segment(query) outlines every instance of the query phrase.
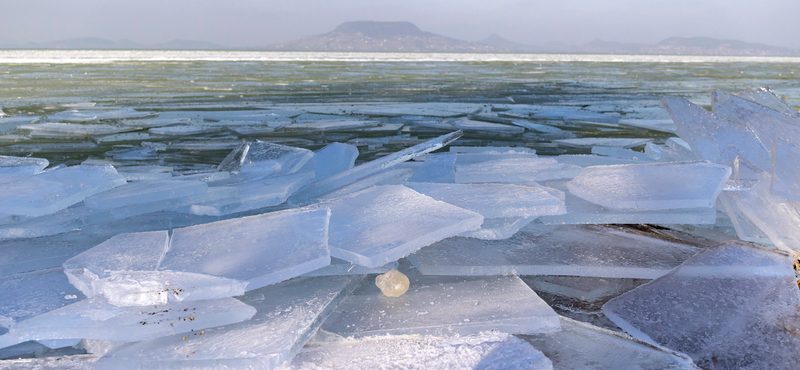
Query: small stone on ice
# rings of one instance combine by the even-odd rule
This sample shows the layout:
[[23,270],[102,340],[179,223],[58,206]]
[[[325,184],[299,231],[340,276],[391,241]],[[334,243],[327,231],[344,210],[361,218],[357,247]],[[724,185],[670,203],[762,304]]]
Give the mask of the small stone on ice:
[[384,295],[390,297],[397,297],[401,296],[407,292],[409,288],[410,282],[407,276],[400,272],[394,269],[392,269],[386,273],[377,276],[375,283]]

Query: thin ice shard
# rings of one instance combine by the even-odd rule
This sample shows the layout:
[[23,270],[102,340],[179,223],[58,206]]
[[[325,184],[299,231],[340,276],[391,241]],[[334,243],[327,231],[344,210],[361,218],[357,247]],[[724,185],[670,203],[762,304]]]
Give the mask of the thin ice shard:
[[320,180],[353,168],[355,161],[359,154],[358,150],[355,146],[336,142],[330,144],[315,152],[313,158],[298,172],[302,172],[307,169],[314,172],[316,180]]
[[768,87],[762,87],[758,88],[755,88],[743,91],[733,94],[734,95],[751,101],[785,114],[799,118],[800,118],[800,112],[789,104]]
[[418,251],[407,258],[425,275],[450,275],[454,276],[493,275],[516,273],[522,275],[563,275],[614,278],[638,278],[651,279],[665,274],[698,251],[696,246],[668,241],[624,229],[591,225],[587,226],[563,226],[542,235],[531,230],[523,229],[512,237],[504,240],[482,240],[460,237],[446,239]]
[[173,230],[170,246],[159,266],[159,271],[180,271],[204,274],[249,282],[248,289],[254,289],[292,278],[325,266],[331,262],[328,247],[328,223],[331,212],[325,208],[313,209],[295,209],[221,221],[182,228]]
[[174,369],[203,367],[212,368],[220,367],[274,369],[292,358],[314,334],[325,319],[364,276],[327,276],[323,277],[297,279],[251,291],[238,299],[257,310],[256,314],[249,320],[233,324],[204,329],[203,334],[193,333],[175,335],[138,342],[113,349],[94,364],[94,369],[150,369],[155,368]]
[[306,187],[294,198],[293,203],[303,203],[346,186],[354,182],[376,173],[382,170],[416,157],[443,147],[462,136],[462,131],[457,131],[452,133],[438,137],[414,146],[369,162],[365,163],[319,181],[313,182]]
[[686,355],[661,347],[650,344],[622,334],[560,316],[561,332],[520,336],[541,351],[553,362],[554,368],[565,369],[610,369],[651,370],[661,369],[682,370],[700,370]]
[[460,335],[476,334],[489,330],[520,333],[532,333],[559,331],[558,315],[516,275],[480,277],[425,276],[409,273],[410,287],[408,292],[397,298],[384,297],[371,279],[365,279],[359,286],[339,307],[323,325],[322,329],[344,336],[362,337],[387,334]]
[[[779,138],[784,137],[795,138],[800,137],[800,117],[792,116],[782,113],[739,97],[718,92],[714,92],[712,96],[713,100],[714,113],[721,117],[749,128],[754,132],[764,147],[771,148],[772,143]],[[761,168],[767,170],[769,168]]]
[[567,184],[568,191],[582,198],[605,207],[616,209],[638,209],[657,210],[687,208],[713,207],[731,172],[730,167],[705,162],[692,162],[688,163],[661,163],[587,167],[576,177]]
[[486,218],[531,217],[562,214],[566,212],[563,201],[549,192],[555,190],[537,186],[524,186],[508,184],[447,184],[425,183],[407,183],[406,186],[418,192],[444,202],[479,213]]
[[368,267],[377,267],[405,256],[429,244],[465,231],[477,229],[483,221],[483,217],[479,214],[428,197],[403,186],[388,186],[375,187],[321,204],[331,209],[329,244],[332,256]]
[[797,367],[795,354],[800,345],[797,307],[800,303],[800,295],[789,255],[770,248],[761,247],[741,242],[729,242],[702,252],[687,261],[672,272],[613,299],[604,305],[603,312],[618,325],[632,335],[647,342],[654,343],[688,354],[703,368],[728,369],[756,368],[773,369],[793,369]]

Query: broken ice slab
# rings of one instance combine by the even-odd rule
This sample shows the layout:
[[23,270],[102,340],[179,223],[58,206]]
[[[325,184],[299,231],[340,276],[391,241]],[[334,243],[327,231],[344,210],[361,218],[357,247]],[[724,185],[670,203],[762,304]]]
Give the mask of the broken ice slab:
[[171,303],[164,305],[157,305],[118,307],[110,304],[102,297],[92,297],[18,323],[7,334],[0,336],[0,348],[30,340],[81,339],[120,341],[130,342],[160,337],[176,333],[193,332],[198,335],[205,328],[235,323],[250,319],[257,312],[254,308],[234,298]]
[[111,111],[86,111],[72,110],[61,112],[47,116],[47,120],[54,121],[79,122],[85,122],[99,120],[113,120],[155,117],[159,113],[143,111],[141,112],[131,108],[122,109]]
[[772,90],[768,87],[760,87],[735,93],[734,95],[751,101],[785,114],[799,118],[800,118],[800,112],[781,98]]
[[414,190],[437,200],[445,202],[480,214],[485,218],[532,217],[561,214],[566,213],[563,201],[550,193],[555,189],[546,189],[540,186],[524,186],[508,184],[455,184],[415,183],[411,182],[404,185]]
[[619,121],[620,125],[645,129],[663,132],[672,133],[674,134],[676,131],[676,126],[674,122],[670,119],[662,120],[640,119],[623,119]]
[[642,163],[642,161],[629,159],[618,158],[595,155],[559,155],[561,156],[551,157],[559,163],[583,167],[596,166],[610,165],[629,164]]
[[202,172],[189,175],[177,176],[173,177],[172,180],[191,181],[200,181],[208,183],[213,182],[225,180],[230,178],[231,176],[229,172]]
[[652,139],[644,138],[639,139],[637,138],[579,138],[575,139],[570,139],[552,140],[553,143],[563,146],[579,148],[589,148],[597,146],[611,147],[629,149],[635,147],[644,145],[647,143],[652,141]]
[[275,129],[267,126],[234,126],[228,127],[229,130],[234,132],[240,135],[245,136],[253,135],[254,136],[272,133],[276,130]]
[[[18,238],[11,240],[0,240],[0,276],[32,271],[49,269],[61,266],[64,261],[96,245],[109,237],[105,236],[86,235],[77,230],[57,235],[37,238]],[[58,227],[52,225],[50,229]]]
[[363,369],[374,369],[390,367],[426,369],[487,369],[501,367],[509,369],[552,370],[552,364],[544,355],[527,342],[512,335],[494,332],[487,332],[480,334],[455,338],[411,336],[396,336],[363,338],[359,340],[345,340],[309,343],[292,360],[286,370],[317,369],[321,368],[334,369],[356,368]]
[[85,298],[81,292],[70,284],[61,267],[9,275],[0,277],[0,291],[4,292],[0,300],[0,327],[11,328],[16,323],[62,307]]
[[557,369],[581,369],[614,370],[618,369],[641,370],[658,370],[662,369],[683,370],[700,370],[687,355],[647,343],[626,335],[561,316],[560,321],[562,330],[558,332],[519,336],[540,350],[553,362],[553,367]]
[[538,155],[534,153],[511,151],[502,152],[492,151],[487,151],[485,152],[456,153],[456,166],[462,166],[482,162],[507,159],[525,159],[538,158]]
[[251,319],[234,324],[205,328],[202,334],[197,332],[180,334],[133,343],[114,348],[95,363],[94,368],[98,370],[108,369],[193,368],[201,367],[212,368],[220,367],[273,369],[290,360],[314,334],[325,319],[364,276],[328,276],[297,279],[251,291],[238,299],[257,310]]
[[[642,161],[650,161],[650,157],[645,153],[623,148],[619,148],[600,146],[596,146],[591,149],[592,154],[614,157],[625,159],[637,160]],[[646,146],[651,144],[653,143],[647,143]]]
[[323,325],[322,329],[347,337],[360,337],[390,334],[459,335],[477,334],[489,330],[519,333],[531,333],[560,331],[557,314],[516,275],[476,277],[426,276],[415,273],[409,273],[410,288],[402,297],[387,297],[382,294],[372,279],[365,279],[349,297],[345,299]]
[[774,194],[780,197],[796,201],[800,201],[800,170],[797,166],[800,161],[800,148],[795,144],[779,138],[774,143],[772,148],[771,189]]
[[153,135],[170,136],[198,135],[214,133],[221,131],[224,128],[219,126],[185,125],[174,125],[172,126],[150,128],[147,132]]
[[119,172],[128,182],[137,181],[158,181],[171,180],[173,175],[169,173],[159,172]]
[[541,133],[560,133],[565,132],[557,127],[527,121],[513,120],[512,124],[525,128],[529,130]]
[[409,168],[397,168],[380,172],[357,181],[332,192],[328,193],[316,199],[321,202],[342,197],[369,188],[376,186],[389,185],[400,185],[405,183],[412,175],[413,170]]
[[582,168],[577,166],[558,163],[554,158],[516,158],[514,159],[507,159],[493,160],[460,166],[456,167],[455,179],[456,183],[524,183],[575,177],[581,172]]
[[82,124],[60,123],[38,123],[36,124],[21,125],[16,128],[21,131],[28,132],[28,135],[33,138],[72,138],[87,137],[97,135],[107,135],[136,130],[136,128],[121,126],[98,124]]
[[296,196],[292,198],[292,203],[298,204],[303,203],[307,203],[312,200],[346,186],[380,171],[419,156],[441,148],[462,136],[462,131],[457,131],[452,133],[438,137],[377,159],[360,165],[321,180],[313,182],[301,190]]
[[4,116],[0,115],[0,125],[15,124],[13,125],[24,124],[28,124],[33,123],[38,121],[40,117],[38,116]]
[[235,279],[249,282],[248,289],[254,289],[298,276],[331,264],[328,243],[330,211],[326,208],[316,209],[293,209],[187,227],[173,230],[169,249],[158,266],[160,271],[179,271],[199,273]]
[[347,120],[318,120],[320,121],[301,122],[293,123],[283,126],[282,130],[286,132],[319,132],[336,131],[358,129],[362,129],[372,127],[377,127],[380,123],[380,121]]
[[523,147],[510,147],[488,146],[478,147],[456,146],[450,146],[449,149],[450,152],[461,153],[471,153],[494,154],[536,154],[536,151],[534,149]]
[[412,116],[421,116],[445,118],[452,118],[465,116],[468,113],[477,110],[478,104],[467,107],[457,107],[454,105],[446,104],[437,106],[436,103],[431,104],[427,103],[402,103],[404,104],[360,106],[355,108],[350,112],[353,114],[389,117]]
[[518,232],[523,227],[533,221],[537,217],[527,217],[523,218],[517,217],[509,217],[507,218],[485,218],[481,228],[476,230],[464,232],[458,235],[461,236],[486,240],[496,240],[509,238]]
[[460,237],[446,239],[426,247],[407,257],[421,273],[428,275],[452,275],[456,276],[516,274],[525,275],[561,275],[615,278],[636,278],[651,279],[665,274],[701,249],[692,245],[654,238],[634,231],[619,228],[589,225],[573,226],[569,225],[541,234],[523,229],[509,239],[491,241]]
[[236,196],[203,203],[193,204],[188,211],[193,214],[200,215],[220,216],[282,204],[291,195],[303,186],[313,180],[315,174],[307,172],[264,179],[230,184],[231,188],[238,190]]
[[134,132],[130,133],[125,133],[105,136],[95,137],[91,138],[95,143],[103,145],[110,145],[132,143],[138,143],[143,141],[154,140],[160,139],[159,137],[151,135],[146,132]]
[[17,215],[33,217],[46,215],[57,211],[79,202],[92,195],[106,191],[125,184],[125,179],[111,166],[86,166],[80,165],[55,170],[4,184],[4,195],[0,196],[0,212],[7,215]]
[[774,110],[742,98],[718,92],[712,94],[714,112],[717,116],[747,127],[753,131],[764,147],[771,148],[772,143],[779,138],[784,137],[796,138],[800,136],[800,119]]
[[137,148],[133,148],[121,149],[109,151],[104,154],[107,157],[111,157],[117,161],[134,161],[153,160],[157,159],[157,154],[158,150],[154,148],[144,147],[139,147]]
[[192,120],[189,118],[164,118],[160,119],[128,119],[122,120],[118,123],[128,126],[136,127],[142,129],[175,125],[182,124],[187,124]]
[[729,242],[702,252],[687,261],[670,273],[611,300],[603,306],[603,313],[631,335],[647,342],[654,343],[688,354],[701,368],[730,369],[754,368],[773,369],[793,369],[797,367],[795,354],[800,345],[798,335],[797,307],[800,303],[800,294],[789,254],[777,250],[737,241]]
[[691,146],[691,150],[698,157],[716,163],[731,166],[736,157],[741,157],[763,169],[768,169],[770,164],[770,157],[769,152],[752,130],[746,127],[721,118],[710,112],[684,99],[678,98],[663,98],[662,102],[676,124],[676,133]]
[[198,195],[207,192],[209,186],[205,183],[200,181],[185,181],[165,180],[163,181],[142,181],[126,184],[105,192],[87,198],[83,201],[87,207],[94,209],[109,209],[122,207],[138,203],[147,203],[171,199]]
[[522,133],[526,130],[522,127],[493,123],[464,119],[463,119],[454,121],[451,123],[458,129],[468,132],[476,131],[485,133],[513,135]]
[[397,185],[387,185],[374,187],[345,197],[334,199],[320,205],[331,209],[330,228],[328,243],[332,256],[367,267],[377,267],[398,259],[439,240],[467,231],[479,228],[484,219],[480,214],[460,208],[418,193],[406,187]]
[[598,123],[615,124],[619,121],[622,116],[618,114],[607,114],[590,112],[582,111],[572,111],[564,114],[563,119],[566,122],[581,122]]
[[587,311],[574,313],[578,315],[603,315],[599,311],[605,302],[651,280],[652,279],[626,278],[609,278],[578,276],[552,275],[530,275],[521,277],[531,288],[539,294],[545,294],[558,297],[559,300],[568,302],[572,305],[576,304]]
[[345,171],[353,167],[356,160],[359,154],[358,148],[352,145],[335,142],[330,144],[315,152],[313,158],[307,162],[300,172],[311,171],[315,173],[315,179],[318,180],[329,177],[337,173]]
[[295,173],[313,157],[313,153],[309,150],[256,140],[251,142],[244,141],[235,148],[221,163],[218,167],[218,171],[227,171],[233,174],[245,174],[264,177],[286,175]]
[[17,180],[38,174],[46,167],[49,165],[49,160],[42,158],[7,156],[0,156],[0,183],[3,183]]
[[380,274],[385,273],[393,269],[397,269],[400,264],[396,261],[390,262],[382,266],[374,268],[369,268],[351,263],[337,258],[331,258],[331,264],[322,268],[310,272],[301,276],[306,277],[322,276],[343,275],[353,275],[376,274]]
[[421,167],[417,169],[409,180],[416,182],[443,183],[455,183],[455,175],[456,153],[439,153],[437,154],[429,154]]
[[686,208],[713,207],[719,194],[731,173],[731,167],[705,162],[690,162],[686,163],[661,163],[587,167],[566,185],[572,194],[605,207],[616,209],[637,209],[656,210]]

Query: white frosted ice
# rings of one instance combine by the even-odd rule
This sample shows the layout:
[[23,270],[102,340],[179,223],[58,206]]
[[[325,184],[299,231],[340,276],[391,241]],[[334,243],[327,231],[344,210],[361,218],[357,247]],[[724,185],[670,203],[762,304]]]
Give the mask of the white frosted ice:
[[687,261],[672,272],[613,299],[603,306],[603,313],[630,334],[647,342],[656,343],[691,356],[701,368],[732,369],[755,368],[772,369],[793,369],[797,367],[795,354],[800,345],[800,338],[795,334],[798,329],[796,306],[800,305],[800,293],[790,257],[774,249],[751,245],[741,242],[729,242],[702,252]]
[[661,163],[587,167],[576,177],[568,183],[567,187],[572,194],[605,207],[616,209],[628,208],[654,210],[685,208],[713,207],[731,172],[730,167],[704,162],[692,162],[688,163]]
[[477,229],[484,220],[480,214],[439,201],[418,193],[406,187],[388,185],[374,187],[351,195],[326,202],[320,206],[331,208],[330,231],[328,242],[332,256],[368,267],[377,267],[396,260],[436,241],[467,231]]

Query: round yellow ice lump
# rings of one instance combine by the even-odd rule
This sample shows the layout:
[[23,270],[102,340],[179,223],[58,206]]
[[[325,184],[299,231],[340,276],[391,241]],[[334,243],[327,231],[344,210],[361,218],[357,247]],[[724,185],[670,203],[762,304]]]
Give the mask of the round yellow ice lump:
[[385,296],[392,297],[398,297],[406,293],[410,286],[410,282],[407,276],[400,272],[394,269],[376,277],[376,285],[382,292]]

